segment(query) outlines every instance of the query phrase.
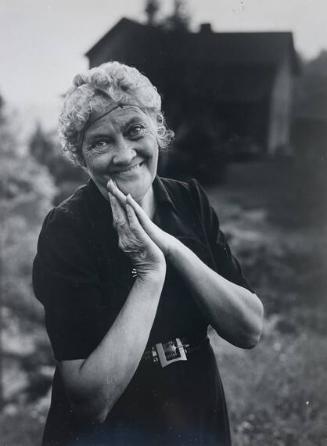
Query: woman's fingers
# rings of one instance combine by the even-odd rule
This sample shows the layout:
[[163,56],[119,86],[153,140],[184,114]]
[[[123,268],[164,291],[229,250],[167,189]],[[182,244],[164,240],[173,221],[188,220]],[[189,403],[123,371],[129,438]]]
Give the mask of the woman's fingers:
[[132,236],[134,236],[134,243],[137,239],[140,241],[147,241],[148,236],[138,220],[138,219],[133,208],[125,203],[124,208],[115,196],[110,192],[108,192],[113,213],[114,226],[115,226],[119,234],[120,239],[131,239]]
[[126,204],[126,210],[127,216],[131,229],[135,229],[138,228],[139,224],[138,220],[132,207],[127,203]]
[[176,239],[161,229],[151,220],[143,209],[129,194],[126,199],[126,206],[129,205],[132,207],[142,227],[148,235],[156,244],[160,248],[164,254],[168,256],[174,243],[176,242]]
[[126,212],[130,229],[133,234],[139,238],[145,240],[143,239],[148,238],[148,236],[142,227],[137,217],[133,208],[127,202],[126,205]]
[[132,207],[143,225],[152,223],[150,219],[140,205],[134,200],[130,194],[126,195],[121,191],[113,180],[109,180],[107,186],[110,191],[118,200],[121,204],[121,205],[125,207],[126,203],[128,202]]
[[143,227],[151,229],[149,228],[154,225],[154,224],[143,209],[133,198],[129,193],[126,198],[126,203],[128,203],[134,210]]
[[145,230],[142,226],[132,206],[128,203],[127,202],[125,207],[129,226],[130,231],[133,236],[137,239],[143,243],[148,244],[154,243],[153,242]]
[[111,206],[113,215],[113,221],[115,226],[117,227],[121,227],[125,225],[126,223],[126,213],[117,199],[111,192],[108,192],[108,194],[110,201]]
[[114,181],[110,179],[107,184],[107,188],[117,199],[122,205],[125,205],[126,200],[126,196],[118,187]]
[[118,186],[110,179],[108,183],[108,188],[121,205],[126,209],[126,205],[128,202],[135,212],[141,224],[148,233],[150,232],[154,225],[151,220],[146,213],[138,203],[134,200],[130,194],[126,196],[123,192],[119,190]]
[[134,200],[130,194],[126,196],[117,186],[111,179],[107,184],[108,189],[114,196],[122,207],[127,211],[128,204],[133,211],[133,215],[129,212],[130,218],[134,225],[141,233],[145,232],[148,237],[160,248],[165,255],[169,255],[170,250],[173,243],[175,239],[170,235],[163,231],[154,223],[153,223],[149,217],[140,205]]
[[123,207],[117,197],[109,191],[108,192],[113,213],[114,225],[118,234],[118,247],[130,257],[137,271],[140,276],[150,271],[161,269],[165,262],[163,254],[159,248],[149,236],[140,223],[132,206],[125,201]]

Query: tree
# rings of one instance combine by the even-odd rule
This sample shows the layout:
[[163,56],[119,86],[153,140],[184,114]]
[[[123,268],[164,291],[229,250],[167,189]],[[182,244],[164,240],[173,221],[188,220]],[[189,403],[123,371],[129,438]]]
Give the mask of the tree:
[[55,132],[45,132],[42,128],[40,124],[38,124],[29,141],[29,152],[36,161],[47,168],[53,179],[57,187],[57,195],[54,202],[57,203],[71,194],[76,187],[87,180],[87,175],[81,168],[75,165],[65,156],[63,154],[56,136]]
[[190,21],[190,16],[187,10],[185,0],[174,0],[174,4],[173,13],[167,17],[163,20],[162,25],[166,28],[170,30],[177,31],[189,31]]
[[147,24],[151,25],[155,25],[156,23],[156,17],[159,10],[160,9],[159,0],[147,0],[146,3],[145,8],[145,12],[147,19]]
[[159,20],[158,15],[160,8],[160,0],[146,0],[145,7],[145,12],[147,19],[147,24],[160,27],[166,29],[170,31],[189,31],[190,21],[190,16],[187,10],[186,4],[185,0],[174,0],[173,9],[171,14]]
[[[12,126],[15,120],[14,116],[8,117],[8,112],[2,98],[0,104],[0,255],[0,317],[2,316],[0,327],[3,335],[8,335],[14,326],[23,338],[30,334],[31,324],[40,323],[42,315],[41,309],[32,295],[31,280],[32,262],[35,254],[37,238],[43,218],[52,205],[52,200],[55,194],[56,189],[46,168],[42,166],[34,159],[29,156],[20,146],[13,131]],[[4,404],[2,388],[0,383],[0,404]],[[0,358],[4,359],[3,348],[0,352]],[[0,364],[0,375],[4,365]]]

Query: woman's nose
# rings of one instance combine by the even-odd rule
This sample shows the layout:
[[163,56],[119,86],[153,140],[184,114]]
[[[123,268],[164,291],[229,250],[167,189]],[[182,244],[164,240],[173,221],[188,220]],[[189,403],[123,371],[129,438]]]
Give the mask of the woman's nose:
[[128,164],[136,155],[136,153],[133,142],[127,139],[122,136],[117,137],[116,145],[116,149],[113,158],[113,162],[116,164],[125,163],[123,164]]

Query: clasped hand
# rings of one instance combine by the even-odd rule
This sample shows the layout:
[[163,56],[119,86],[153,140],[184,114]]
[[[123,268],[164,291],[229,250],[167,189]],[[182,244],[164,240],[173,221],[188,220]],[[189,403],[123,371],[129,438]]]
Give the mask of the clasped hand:
[[112,180],[108,181],[107,188],[113,215],[113,223],[119,238],[119,247],[130,257],[139,277],[152,272],[165,269],[165,256],[169,255],[171,243],[174,243],[175,238],[162,230],[154,223],[151,220],[139,204],[134,200],[130,194],[126,195],[122,192]]

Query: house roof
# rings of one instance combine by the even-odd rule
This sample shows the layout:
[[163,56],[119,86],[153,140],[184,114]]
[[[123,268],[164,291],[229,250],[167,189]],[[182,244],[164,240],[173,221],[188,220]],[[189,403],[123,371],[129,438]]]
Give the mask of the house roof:
[[126,18],[122,18],[115,26],[109,29],[107,33],[94,44],[85,54],[86,57],[90,57],[96,52],[118,32],[122,30],[127,30],[128,32],[133,31],[143,31],[144,25],[134,21]]
[[207,30],[203,32],[192,33],[188,32],[168,31],[160,28],[142,24],[126,18],[123,18],[112,28],[84,54],[90,58],[105,45],[109,45],[115,35],[122,32],[130,35],[132,40],[133,36],[141,36],[146,37],[150,40],[156,39],[170,47],[178,54],[178,57],[183,57],[188,60],[209,61],[213,60],[220,65],[268,65],[272,66],[278,64],[288,53],[291,59],[293,72],[298,71],[298,63],[293,41],[293,37],[291,32],[230,32],[218,33]]
[[277,70],[286,60],[290,60],[292,72],[297,73],[298,65],[291,32],[272,32],[216,33],[204,26],[202,32],[173,31],[143,24],[123,18],[89,49],[86,55],[90,61],[90,67],[109,60],[117,60],[135,66],[150,77],[164,97],[175,97],[201,100],[207,102],[252,103],[267,99],[270,95]]

